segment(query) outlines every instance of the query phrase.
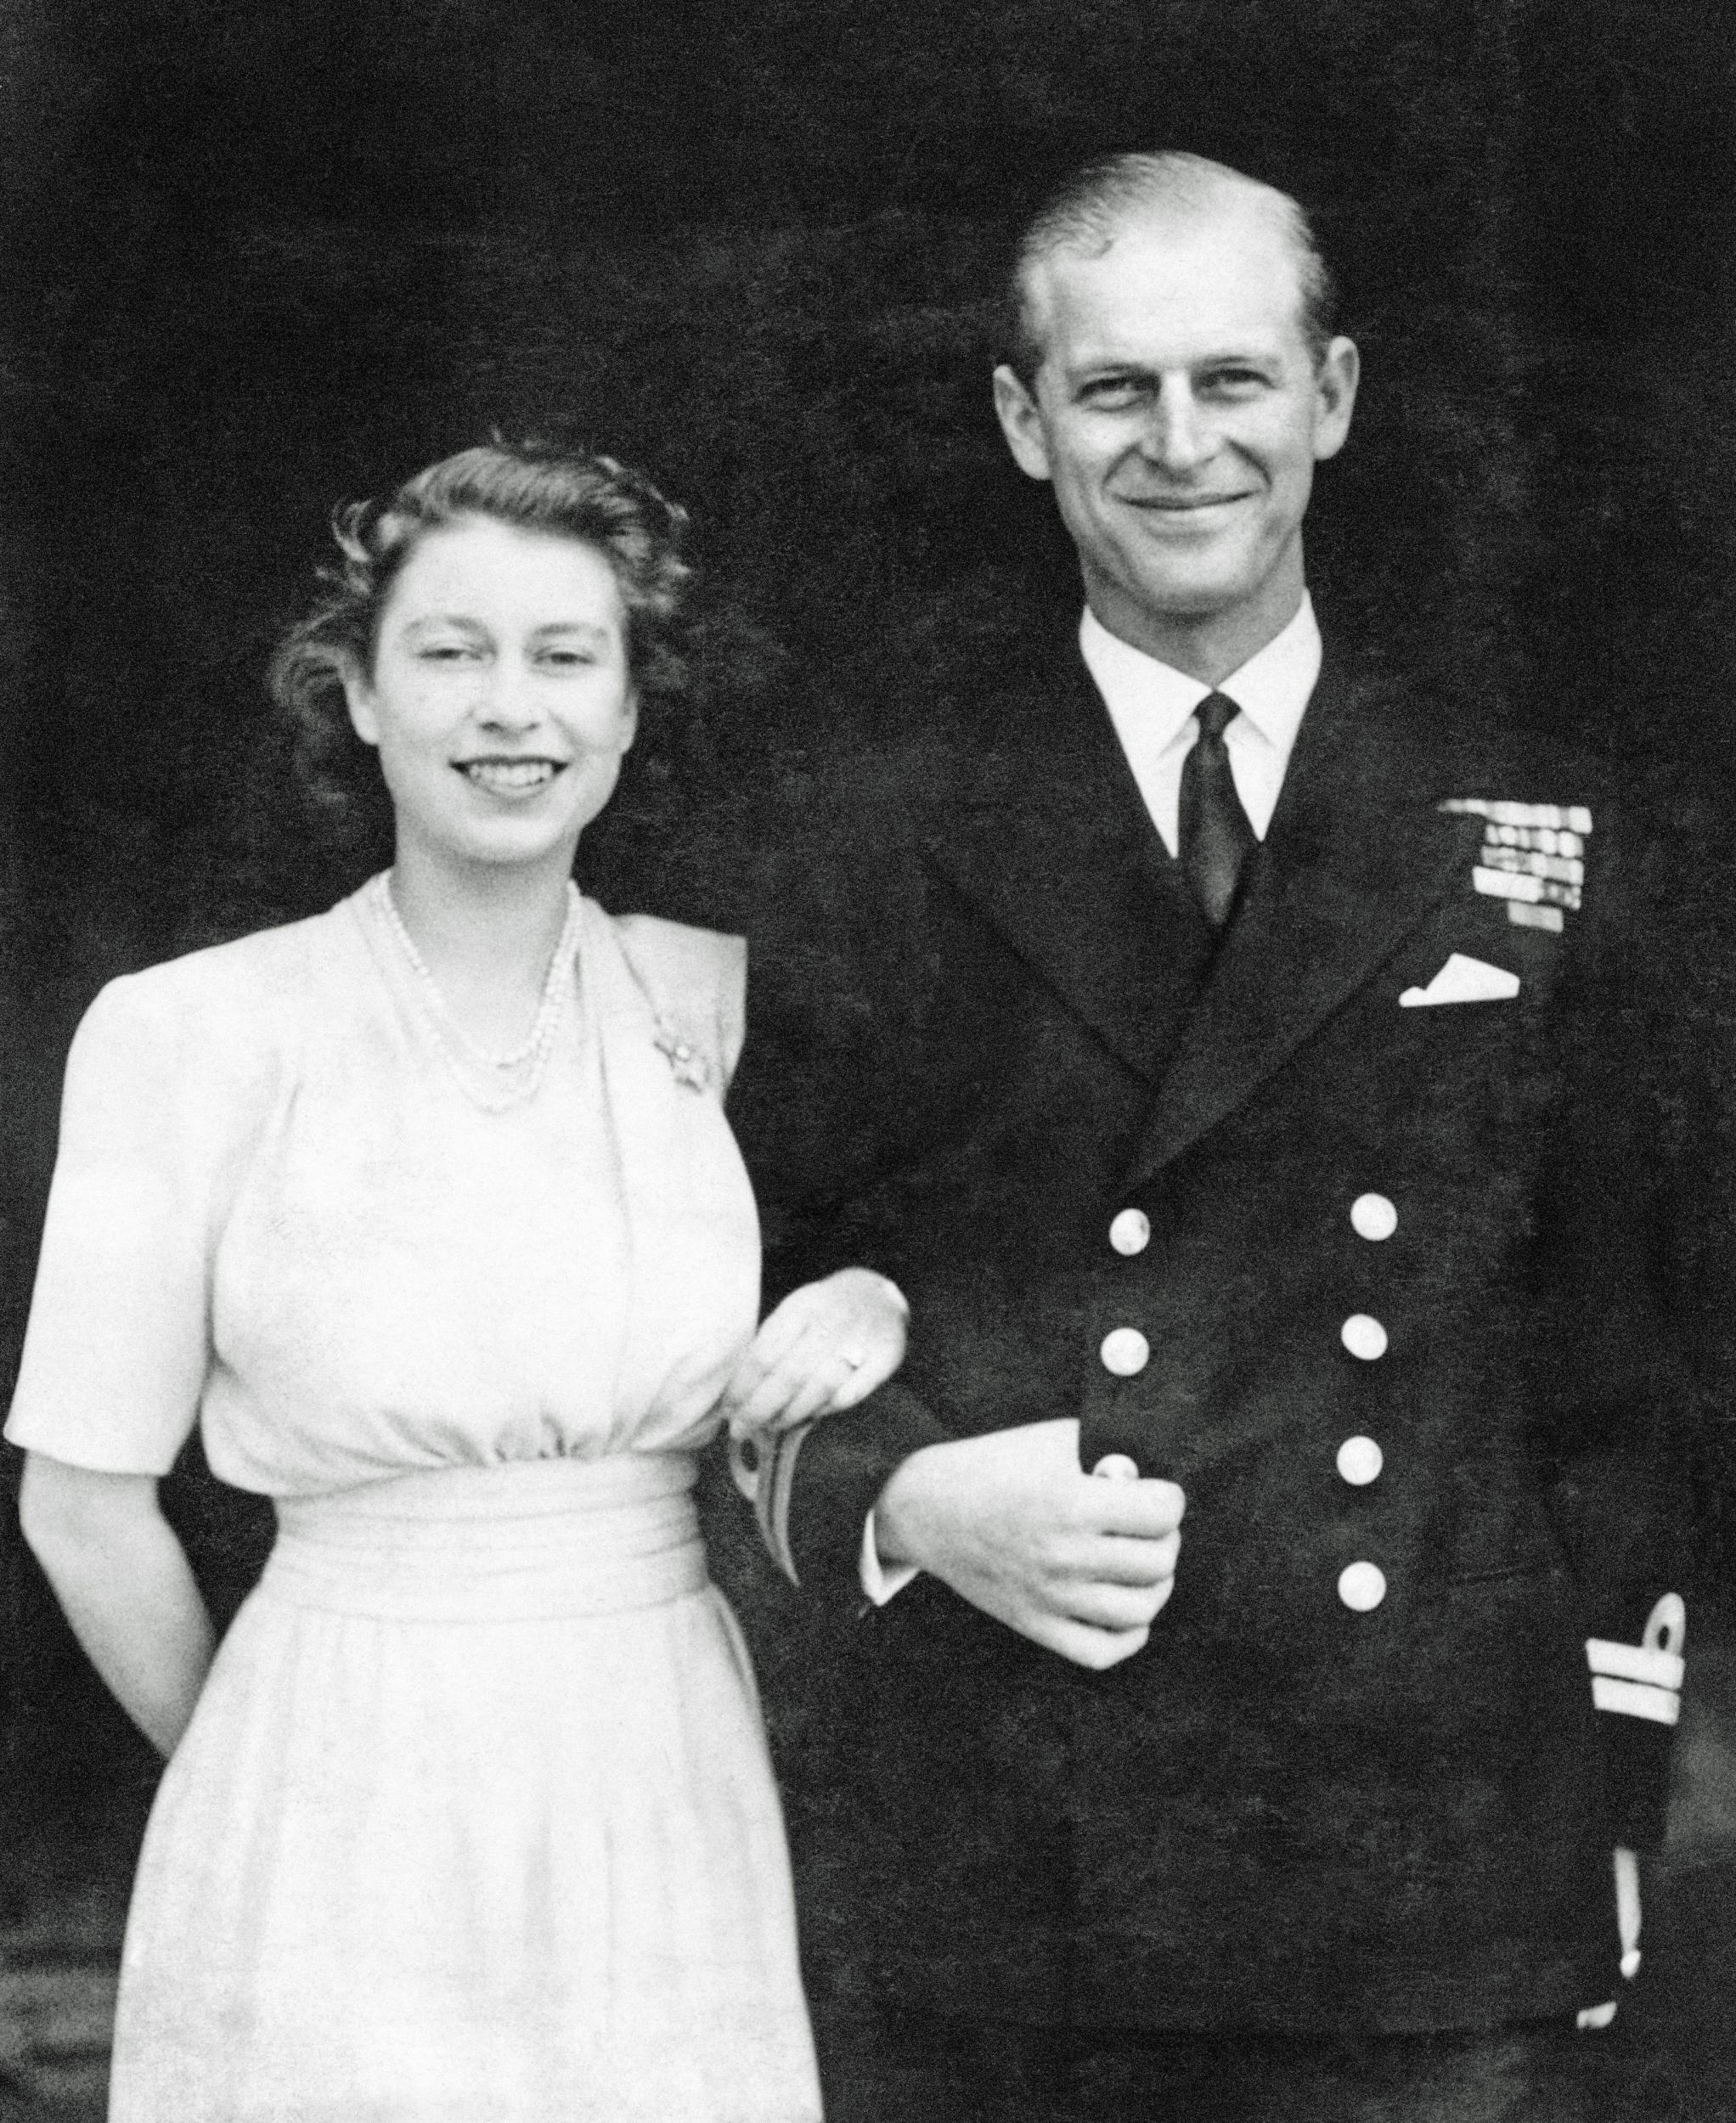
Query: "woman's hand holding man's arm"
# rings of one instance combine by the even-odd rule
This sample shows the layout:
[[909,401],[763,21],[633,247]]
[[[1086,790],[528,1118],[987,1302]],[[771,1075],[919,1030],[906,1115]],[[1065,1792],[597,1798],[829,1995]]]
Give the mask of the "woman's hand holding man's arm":
[[725,1388],[719,1405],[734,1436],[752,1430],[784,1430],[817,1416],[850,1410],[890,1378],[903,1361],[907,1339],[908,1305],[895,1284],[868,1268],[849,1267],[790,1292],[765,1319]]

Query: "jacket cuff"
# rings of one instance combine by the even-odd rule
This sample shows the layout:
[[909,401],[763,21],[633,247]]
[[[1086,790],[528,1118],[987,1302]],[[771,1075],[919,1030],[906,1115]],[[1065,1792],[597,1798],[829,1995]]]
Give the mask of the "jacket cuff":
[[1654,1604],[1638,1644],[1597,1637],[1587,1640],[1586,1653],[1593,1701],[1604,1735],[1609,1829],[1612,1843],[1640,1850],[1654,1850],[1663,1842],[1666,1823],[1671,1750],[1684,1678],[1685,1608],[1678,1595],[1666,1594]]
[[949,1441],[951,1435],[918,1396],[895,1381],[870,1396],[858,1409],[826,1418],[809,1428],[791,1461],[783,1522],[791,1574],[804,1589],[829,1599],[848,1600],[853,1607],[861,1602],[860,1563],[864,1523],[888,1479],[904,1461],[928,1445]]
[[1632,1717],[1604,1716],[1607,1828],[1609,1843],[1646,1853],[1659,1850],[1665,1841],[1670,1790],[1673,1730],[1670,1727]]

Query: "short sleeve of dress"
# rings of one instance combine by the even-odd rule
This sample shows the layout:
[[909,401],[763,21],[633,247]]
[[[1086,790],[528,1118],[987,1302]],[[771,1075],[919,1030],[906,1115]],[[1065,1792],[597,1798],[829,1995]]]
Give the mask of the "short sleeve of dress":
[[746,1023],[747,944],[742,938],[643,915],[617,917],[614,924],[628,961],[663,1026],[702,1053],[715,1073],[719,1095],[731,1079],[743,1045]]
[[5,1435],[10,1443],[98,1472],[166,1473],[194,1424],[210,1360],[210,1270],[217,1201],[249,1101],[228,1063],[241,1011],[213,1012],[181,963],[115,982],[99,994],[80,1026],[68,1060],[58,1152],[19,1380]]

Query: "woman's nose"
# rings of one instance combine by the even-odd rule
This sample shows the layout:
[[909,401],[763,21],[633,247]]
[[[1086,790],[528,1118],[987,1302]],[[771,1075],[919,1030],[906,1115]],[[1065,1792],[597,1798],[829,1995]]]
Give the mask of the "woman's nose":
[[486,673],[476,710],[479,720],[488,727],[516,730],[533,727],[541,714],[533,675],[504,662],[493,663]]

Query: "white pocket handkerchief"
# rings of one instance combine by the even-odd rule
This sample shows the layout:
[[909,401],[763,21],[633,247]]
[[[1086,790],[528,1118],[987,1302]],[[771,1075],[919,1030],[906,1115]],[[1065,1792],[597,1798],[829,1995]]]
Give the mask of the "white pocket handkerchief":
[[1412,987],[1403,991],[1399,999],[1401,1006],[1412,1007],[1508,1000],[1518,994],[1521,983],[1517,973],[1457,952],[1452,953],[1426,988]]

